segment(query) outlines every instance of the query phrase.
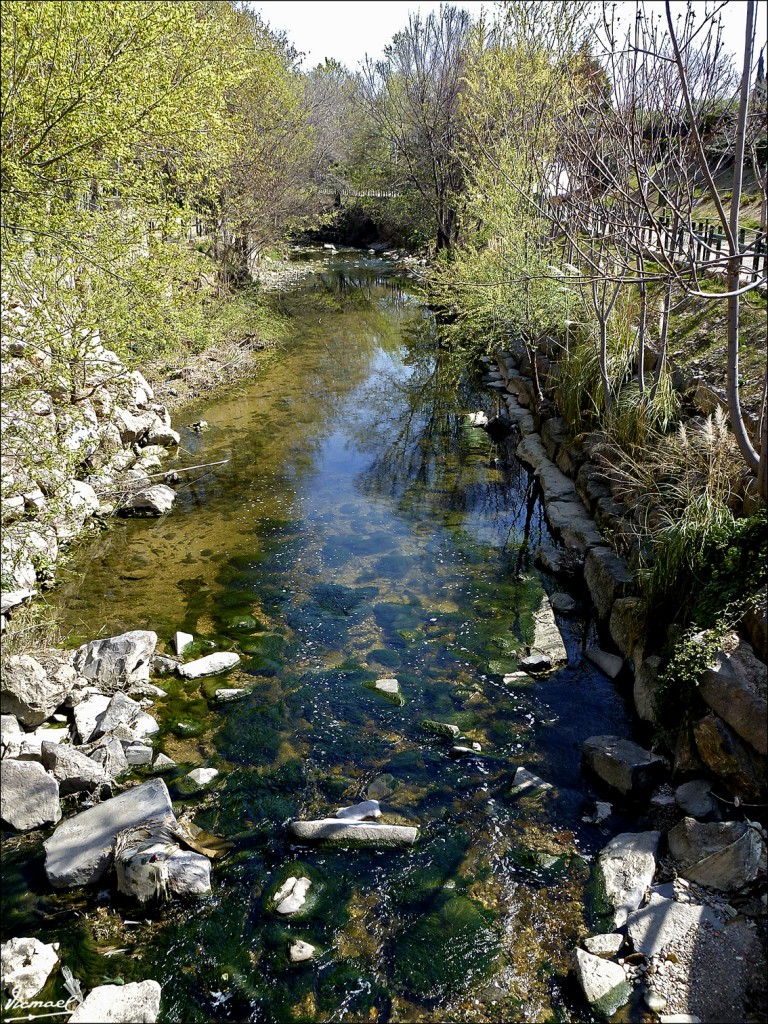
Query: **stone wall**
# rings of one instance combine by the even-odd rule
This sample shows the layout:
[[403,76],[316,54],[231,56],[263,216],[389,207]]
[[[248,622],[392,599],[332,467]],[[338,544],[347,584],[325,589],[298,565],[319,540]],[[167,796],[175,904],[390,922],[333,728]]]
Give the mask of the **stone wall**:
[[[538,398],[523,357],[506,351],[496,358],[496,369],[490,368],[485,381],[500,394],[505,417],[520,430],[516,455],[531,468],[541,487],[547,519],[554,535],[562,542],[568,569],[578,563],[605,643],[613,646],[624,661],[624,673],[630,677],[635,711],[640,721],[655,726],[659,691],[660,652],[666,639],[666,625],[650,621],[635,583],[634,569],[639,555],[631,511],[621,502],[620,490],[595,460],[602,436],[586,434],[574,440],[550,400]],[[674,756],[673,774],[681,778],[704,773],[714,777],[725,790],[740,801],[759,801],[768,793],[768,762],[766,758],[767,685],[765,660],[766,628],[764,611],[752,613],[744,623],[745,638],[732,634],[700,681],[701,715],[695,722],[680,725]],[[539,366],[540,380],[550,367],[547,360]],[[557,573],[557,559],[549,559],[546,568]]]

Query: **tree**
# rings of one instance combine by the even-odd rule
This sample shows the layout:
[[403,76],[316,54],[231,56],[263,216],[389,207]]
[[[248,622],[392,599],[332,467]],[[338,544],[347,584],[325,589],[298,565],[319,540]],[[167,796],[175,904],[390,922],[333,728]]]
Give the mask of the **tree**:
[[387,146],[390,187],[411,188],[417,192],[433,221],[438,249],[452,249],[460,238],[459,201],[465,178],[458,152],[463,130],[460,102],[471,24],[468,12],[442,4],[438,15],[432,11],[423,21],[419,15],[410,16],[407,28],[395,35],[382,60],[375,62],[367,60],[360,77],[361,95],[374,133],[378,134]]

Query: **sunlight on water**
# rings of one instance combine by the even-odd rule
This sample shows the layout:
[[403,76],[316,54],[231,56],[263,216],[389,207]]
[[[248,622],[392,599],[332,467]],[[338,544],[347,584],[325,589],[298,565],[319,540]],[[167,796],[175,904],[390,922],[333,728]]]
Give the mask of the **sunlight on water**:
[[[248,697],[227,706],[212,703],[216,681],[162,683],[169,696],[153,708],[163,726],[156,745],[181,763],[168,780],[174,800],[181,796],[174,780],[201,763],[222,772],[211,794],[180,801],[202,827],[236,842],[234,854],[214,868],[214,894],[189,907],[169,906],[122,929],[109,892],[88,903],[135,956],[100,957],[92,923],[73,916],[84,900],[49,893],[38,864],[10,866],[11,884],[38,895],[18,908],[17,921],[37,917],[34,934],[55,933],[90,985],[105,976],[156,977],[164,986],[163,1019],[177,1021],[579,1020],[565,979],[573,946],[586,929],[584,902],[590,859],[606,836],[580,819],[594,804],[579,771],[580,743],[590,734],[625,730],[625,710],[609,684],[580,660],[584,622],[561,623],[571,663],[547,679],[504,684],[526,642],[547,581],[533,567],[532,548],[550,541],[525,471],[468,422],[466,412],[493,404],[470,380],[455,388],[431,315],[386,261],[339,253],[279,301],[292,323],[291,338],[256,378],[185,411],[181,424],[205,418],[212,429],[201,436],[182,426],[181,466],[230,459],[181,489],[175,510],[160,521],[120,521],[73,562],[71,579],[56,595],[72,644],[133,628],[156,629],[163,648],[178,628],[194,633],[199,649],[234,649],[243,657],[225,685],[248,687]],[[321,817],[367,797],[379,799],[387,822],[420,826],[419,842],[407,851],[312,847],[292,843],[284,826],[291,817]],[[311,901],[288,919],[276,914],[271,897],[281,879],[299,870],[313,881]],[[527,765],[554,785],[544,796],[512,796],[509,788],[517,765]],[[454,760],[449,740],[424,728],[425,719],[458,726],[464,745],[479,744],[482,752]],[[286,951],[297,937],[317,947],[317,959],[292,965]],[[373,687],[380,677],[397,677],[403,699],[393,701]]]

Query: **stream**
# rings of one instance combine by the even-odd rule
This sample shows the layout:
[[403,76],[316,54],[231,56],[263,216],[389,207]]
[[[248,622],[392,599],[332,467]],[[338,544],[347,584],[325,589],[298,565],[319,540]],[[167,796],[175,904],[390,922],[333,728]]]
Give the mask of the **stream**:
[[[534,548],[554,546],[527,472],[508,449],[469,424],[468,411],[495,411],[496,397],[473,378],[456,387],[434,318],[402,271],[383,257],[317,251],[315,272],[278,296],[290,335],[255,378],[184,409],[179,467],[230,460],[183,483],[173,512],[157,520],[120,520],[73,557],[65,583],[53,595],[71,645],[133,629],[153,629],[166,650],[176,629],[194,634],[196,654],[235,649],[241,665],[226,676],[199,681],[155,679],[168,693],[151,710],[162,726],[154,744],[179,765],[165,776],[176,808],[192,811],[195,824],[235,844],[230,856],[214,864],[212,894],[148,911],[131,906],[113,891],[56,893],[46,884],[41,853],[22,844],[5,857],[7,932],[61,942],[61,959],[85,985],[155,978],[163,987],[161,1021],[589,1021],[593,1018],[569,973],[577,940],[598,925],[590,894],[594,856],[624,824],[616,814],[602,827],[584,820],[594,813],[595,793],[580,772],[581,743],[592,734],[629,735],[630,721],[621,693],[581,655],[593,628],[583,617],[557,618],[569,655],[569,665],[542,679],[501,680],[516,669],[543,594],[564,588],[534,567]],[[301,845],[290,838],[285,825],[291,818],[319,818],[371,796],[380,801],[385,821],[420,827],[415,847],[389,850]],[[276,915],[272,895],[290,873],[311,878],[310,898],[298,914]],[[424,731],[425,718],[457,726],[477,756],[451,758],[451,741]],[[203,794],[184,796],[177,780],[199,765],[221,773]],[[521,764],[553,785],[524,797],[509,793],[515,770]],[[316,959],[291,964],[287,947],[298,938],[316,946]],[[247,696],[226,705],[212,699],[218,686],[247,687]],[[373,686],[380,677],[397,677],[403,701],[394,701]],[[210,426],[200,435],[184,425],[201,420]]]

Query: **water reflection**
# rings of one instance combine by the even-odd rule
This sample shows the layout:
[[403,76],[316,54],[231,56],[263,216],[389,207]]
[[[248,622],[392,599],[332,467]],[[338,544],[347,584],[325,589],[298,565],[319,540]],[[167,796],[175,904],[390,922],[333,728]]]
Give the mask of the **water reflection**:
[[[216,869],[214,894],[191,914],[171,906],[141,933],[143,961],[109,963],[126,977],[162,975],[168,1020],[318,1021],[539,1019],[572,1012],[559,987],[584,918],[585,854],[603,838],[579,820],[589,795],[579,773],[579,742],[593,732],[623,731],[625,713],[605,680],[578,661],[578,629],[563,626],[573,663],[546,682],[503,685],[530,633],[544,584],[530,562],[531,543],[546,536],[544,522],[526,473],[468,423],[465,413],[487,401],[470,380],[459,387],[428,312],[384,261],[336,256],[279,302],[293,323],[293,338],[257,381],[187,411],[187,423],[204,417],[212,427],[204,436],[184,431],[184,458],[194,462],[231,461],[181,494],[175,511],[161,522],[122,522],[74,565],[84,572],[58,594],[66,622],[87,637],[140,627],[157,629],[163,643],[180,627],[194,634],[199,644],[237,650],[243,659],[230,684],[248,687],[248,698],[223,708],[212,700],[216,679],[196,687],[169,680],[167,698],[154,708],[163,723],[158,745],[180,763],[176,776],[202,762],[221,769],[220,786],[204,800],[184,800],[200,826],[236,840],[236,853]],[[412,851],[316,850],[291,844],[283,826],[291,816],[319,816],[370,795],[380,800],[390,821],[420,825],[420,841]],[[315,899],[302,917],[279,920],[268,897],[290,867],[313,879]],[[509,792],[514,769],[534,765],[554,786],[545,797],[519,798]],[[454,724],[480,754],[454,760],[446,740],[423,729],[425,718]],[[286,948],[297,937],[320,950],[317,962],[289,965]],[[372,687],[381,675],[398,677],[404,701],[392,702]],[[103,967],[89,967],[89,983]]]

